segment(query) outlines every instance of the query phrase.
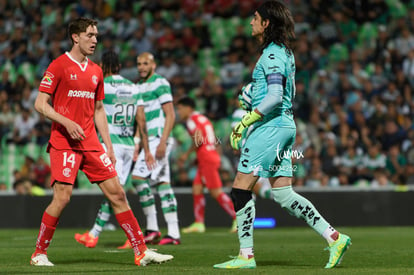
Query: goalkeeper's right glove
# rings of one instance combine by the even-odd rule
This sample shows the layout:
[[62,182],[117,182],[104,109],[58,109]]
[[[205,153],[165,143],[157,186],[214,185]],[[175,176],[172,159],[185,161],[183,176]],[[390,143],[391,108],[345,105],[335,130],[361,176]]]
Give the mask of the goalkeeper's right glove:
[[230,136],[230,143],[232,148],[236,150],[240,149],[239,142],[241,141],[243,132],[252,124],[262,119],[262,115],[255,111],[252,111],[245,114],[240,122],[236,124]]

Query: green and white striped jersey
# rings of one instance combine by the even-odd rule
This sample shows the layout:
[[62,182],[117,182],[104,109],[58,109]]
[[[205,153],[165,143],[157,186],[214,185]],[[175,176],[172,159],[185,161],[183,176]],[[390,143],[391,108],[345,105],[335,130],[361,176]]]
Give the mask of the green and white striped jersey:
[[146,117],[148,137],[157,136],[161,137],[163,130],[165,122],[165,115],[162,108],[162,105],[169,102],[172,102],[173,98],[172,97],[171,88],[169,82],[163,77],[157,74],[153,74],[148,80],[144,82],[142,81],[138,82],[139,92],[140,90],[141,97],[144,103],[144,108]]
[[114,75],[104,78],[104,86],[105,98],[103,101],[104,107],[107,117],[110,137],[113,144],[130,145],[134,145],[133,137],[134,135],[134,125],[137,106],[144,105],[137,87],[134,83],[120,75]]

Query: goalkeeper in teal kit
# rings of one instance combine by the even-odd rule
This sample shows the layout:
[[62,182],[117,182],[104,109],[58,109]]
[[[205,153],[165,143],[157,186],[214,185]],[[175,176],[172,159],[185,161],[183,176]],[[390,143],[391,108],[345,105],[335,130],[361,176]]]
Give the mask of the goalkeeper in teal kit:
[[[296,128],[292,108],[292,102],[295,96],[295,62],[293,53],[290,47],[289,40],[294,38],[294,24],[290,11],[281,3],[277,1],[267,1],[257,9],[251,22],[252,30],[252,35],[258,39],[261,45],[261,55],[253,71],[253,80],[251,92],[251,109],[234,128],[230,138],[231,146],[241,152],[237,173],[232,187],[231,196],[235,207],[240,247],[239,255],[230,261],[214,265],[215,268],[229,269],[248,268],[256,268],[253,247],[253,226],[255,215],[255,205],[251,191],[259,177],[268,178],[271,185],[274,200],[293,216],[302,219],[328,242],[330,255],[325,268],[332,268],[340,263],[345,252],[351,244],[351,239],[347,236],[338,232],[323,218],[311,202],[295,192],[292,188],[292,167],[291,154],[296,134]],[[246,142],[241,145],[241,140],[246,136]]]

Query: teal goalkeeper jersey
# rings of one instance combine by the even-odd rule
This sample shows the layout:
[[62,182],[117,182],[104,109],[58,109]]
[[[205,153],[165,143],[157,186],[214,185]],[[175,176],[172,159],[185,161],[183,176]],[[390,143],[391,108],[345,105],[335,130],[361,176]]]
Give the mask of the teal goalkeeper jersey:
[[253,71],[252,108],[256,108],[262,101],[268,92],[268,77],[272,74],[278,74],[282,75],[283,91],[282,103],[277,106],[268,114],[264,116],[263,120],[255,123],[255,127],[258,127],[264,124],[267,126],[292,128],[296,128],[292,112],[292,102],[295,96],[295,61],[293,53],[289,51],[284,47],[271,43],[263,52],[258,61]]
[[134,133],[134,125],[137,106],[143,105],[142,99],[137,87],[134,83],[120,75],[114,75],[104,78],[104,84],[105,98],[103,101],[108,123],[110,137],[113,144],[130,145],[134,145],[133,139]]

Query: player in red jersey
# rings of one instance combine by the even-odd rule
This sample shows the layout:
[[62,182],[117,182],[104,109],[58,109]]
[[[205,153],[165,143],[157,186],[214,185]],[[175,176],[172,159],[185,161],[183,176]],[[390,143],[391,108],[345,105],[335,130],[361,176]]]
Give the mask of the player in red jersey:
[[[160,254],[148,249],[145,244],[139,224],[130,208],[114,167],[115,159],[112,144],[109,136],[107,120],[102,101],[104,97],[103,82],[103,74],[101,68],[86,57],[94,53],[97,45],[97,21],[86,18],[80,18],[70,22],[68,29],[69,36],[72,42],[72,47],[70,51],[63,54],[50,64],[41,81],[38,95],[35,102],[35,110],[52,120],[52,130],[48,146],[51,165],[51,184],[54,192],[52,201],[44,211],[36,244],[36,249],[31,258],[31,264],[37,266],[54,266],[47,258],[47,250],[54,234],[60,216],[63,210],[68,203],[72,194],[73,185],[79,169],[83,171],[91,182],[97,184],[111,203],[117,220],[131,242],[133,246],[135,255],[135,264],[144,266],[150,263],[159,263],[171,260],[173,256]],[[105,152],[98,138],[95,125],[101,135],[108,152]]]
[[192,186],[193,193],[195,222],[188,227],[183,229],[183,233],[190,233],[194,232],[203,233],[205,230],[204,220],[205,204],[205,199],[203,193],[204,184],[208,190],[210,194],[231,217],[233,219],[232,232],[236,232],[235,213],[233,203],[229,196],[222,191],[222,182],[219,174],[220,162],[220,156],[216,149],[216,145],[217,141],[212,124],[207,117],[195,111],[195,101],[188,97],[181,97],[177,103],[177,112],[181,120],[186,122],[186,127],[193,140],[193,145],[187,152],[180,157],[180,161],[185,161],[191,152],[196,151],[198,170]]

